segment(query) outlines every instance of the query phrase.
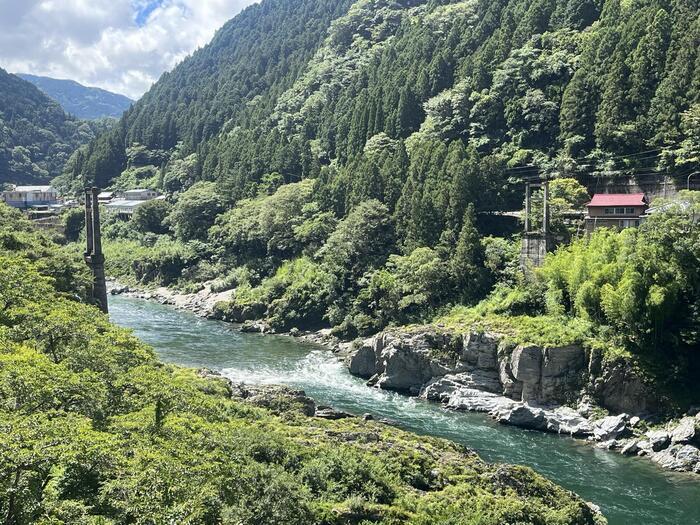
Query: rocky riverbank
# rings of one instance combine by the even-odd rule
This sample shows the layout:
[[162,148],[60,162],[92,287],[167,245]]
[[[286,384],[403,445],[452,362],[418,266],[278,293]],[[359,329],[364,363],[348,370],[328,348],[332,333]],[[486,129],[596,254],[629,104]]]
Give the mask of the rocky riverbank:
[[107,285],[109,294],[116,295],[124,295],[130,297],[154,301],[161,304],[173,306],[180,309],[189,311],[201,317],[210,318],[214,317],[216,304],[230,300],[233,294],[233,290],[221,292],[214,292],[208,283],[198,292],[189,294],[178,292],[166,287],[157,287],[149,289],[143,289],[122,284],[111,280]]
[[[345,362],[352,374],[367,379],[368,386],[391,390],[441,403],[447,409],[487,413],[499,423],[583,439],[598,447],[619,452],[629,456],[646,456],[663,468],[676,471],[700,473],[700,413],[693,411],[680,420],[661,424],[656,416],[660,403],[654,390],[643,382],[628,365],[621,362],[607,363],[577,346],[546,348],[510,344],[501,334],[475,331],[462,335],[434,327],[425,327],[402,331],[387,331],[370,338],[352,343],[340,341],[327,330],[304,332],[294,329],[285,335],[299,338],[329,348]],[[216,304],[230,299],[233,291],[214,293],[208,285],[195,294],[179,293],[163,287],[146,290],[110,283],[110,292],[153,301],[190,311],[202,317],[217,318]],[[273,332],[264,321],[249,321],[241,325],[241,331],[265,334]],[[332,409],[323,406],[320,414],[326,413],[334,417]]]
[[632,369],[619,362],[607,363],[577,346],[545,348],[532,345],[514,345],[499,333],[473,332],[461,335],[430,327],[401,332],[388,331],[356,344],[346,358],[350,373],[368,380],[370,386],[397,391],[441,403],[448,409],[487,413],[500,423],[584,439],[601,448],[618,451],[625,455],[647,456],[661,467],[675,471],[700,473],[700,415],[696,408],[680,420],[660,424],[654,410],[661,405],[654,391]]

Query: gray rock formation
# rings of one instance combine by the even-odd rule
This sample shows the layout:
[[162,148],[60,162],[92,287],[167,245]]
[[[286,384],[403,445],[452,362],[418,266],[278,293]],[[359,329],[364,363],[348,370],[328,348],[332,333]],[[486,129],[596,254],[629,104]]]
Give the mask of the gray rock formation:
[[609,416],[596,421],[593,424],[593,436],[596,441],[605,441],[614,440],[624,436],[628,431],[628,424],[629,416],[626,414],[622,414],[615,416]]
[[640,451],[637,439],[631,439],[622,446],[620,451],[622,455],[628,456],[635,455]]
[[649,444],[651,451],[656,452],[660,451],[668,447],[671,442],[671,438],[668,432],[661,430],[654,430],[646,433],[646,440]]
[[[660,465],[677,470],[700,470],[699,462],[694,462],[700,417],[685,417],[676,427],[640,435],[640,416],[630,417],[626,411],[642,415],[659,407],[656,394],[649,389],[630,366],[619,362],[605,363],[599,355],[589,355],[579,346],[567,346],[545,348],[535,345],[512,345],[504,335],[474,330],[460,339],[447,332],[430,328],[407,333],[385,332],[353,346],[345,358],[351,373],[369,380],[368,384],[379,388],[395,390],[442,403],[448,409],[487,413],[499,423],[589,439],[600,448],[619,451],[625,455],[649,455]],[[600,406],[621,413],[592,421]],[[577,409],[565,406],[574,403]]]
[[693,472],[700,473],[700,450],[690,445],[682,445],[678,444],[670,447],[660,452],[651,455],[651,459],[662,467],[671,470],[682,472]]
[[673,430],[671,433],[671,442],[674,444],[692,444],[700,441],[700,433],[697,428],[700,424],[696,418],[692,417],[685,417],[680,422]]
[[306,395],[305,391],[282,385],[251,385],[240,383],[231,383],[232,389],[232,396],[252,405],[269,409],[277,413],[285,412],[291,410],[300,410],[305,416],[314,416],[316,412],[316,406],[314,400]]
[[589,365],[589,373],[592,380],[591,389],[594,396],[600,405],[613,412],[620,413],[624,412],[637,415],[641,415],[658,412],[660,408],[658,393],[644,382],[629,362],[603,363],[599,357],[596,362],[594,358]]

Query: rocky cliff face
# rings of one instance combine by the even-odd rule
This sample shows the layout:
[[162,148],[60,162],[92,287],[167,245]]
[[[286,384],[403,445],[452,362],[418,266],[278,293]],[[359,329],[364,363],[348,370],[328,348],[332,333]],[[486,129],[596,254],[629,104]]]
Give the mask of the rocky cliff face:
[[[606,363],[597,355],[577,346],[545,347],[511,344],[502,334],[474,331],[464,335],[428,328],[409,332],[385,332],[357,344],[346,360],[351,373],[367,379],[370,386],[397,391],[443,403],[447,408],[488,413],[501,423],[589,439],[602,448],[649,457],[663,467],[675,470],[700,472],[700,452],[696,446],[696,426],[700,427],[700,420],[693,417],[686,418],[677,425],[669,424],[662,431],[646,432],[639,416],[651,416],[661,405],[656,393],[636,374],[631,365],[621,362]],[[608,410],[616,415],[595,419],[596,408]]]
[[[367,340],[357,347],[348,362],[351,373],[369,379],[371,384],[379,387],[444,401],[446,395],[465,387],[501,395],[515,401],[541,405],[575,403],[585,392],[600,398],[600,404],[615,410],[621,407],[630,412],[643,411],[655,405],[630,370],[607,370],[598,359],[593,359],[580,346],[542,347],[531,345],[512,345],[500,334],[485,332],[471,332],[463,336],[431,329],[409,333],[385,332]],[[646,399],[633,401],[624,399],[631,392]],[[594,381],[592,372],[601,375],[602,381]]]

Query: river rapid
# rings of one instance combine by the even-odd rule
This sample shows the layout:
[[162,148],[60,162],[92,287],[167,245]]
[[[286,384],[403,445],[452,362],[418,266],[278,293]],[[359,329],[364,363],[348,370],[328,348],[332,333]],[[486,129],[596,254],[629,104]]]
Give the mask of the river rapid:
[[304,389],[318,403],[360,415],[367,413],[394,421],[400,427],[421,434],[449,439],[472,448],[485,460],[527,465],[556,482],[600,506],[611,525],[700,525],[700,476],[663,471],[647,460],[623,457],[619,454],[601,450],[573,439],[499,425],[482,414],[457,413],[444,410],[439,405],[393,393],[366,387],[363,380],[351,376],[345,367],[329,350],[287,337],[240,333],[229,324],[198,318],[193,314],[143,300],[117,296],[110,298],[111,319],[117,324],[134,330],[135,334],[153,347],[164,362],[191,367],[204,367],[217,370],[233,380],[254,384],[285,384]]

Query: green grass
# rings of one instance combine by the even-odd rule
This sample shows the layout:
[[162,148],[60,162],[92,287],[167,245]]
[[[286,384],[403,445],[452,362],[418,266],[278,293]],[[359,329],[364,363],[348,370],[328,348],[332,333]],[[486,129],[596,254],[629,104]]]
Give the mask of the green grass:
[[434,319],[432,323],[461,333],[465,333],[472,330],[496,332],[505,336],[506,341],[515,345],[536,345],[544,347],[553,347],[573,345],[584,345],[591,337],[594,328],[590,323],[584,320],[565,317],[543,316],[512,316],[493,314],[480,309],[461,306],[456,306],[447,313]]

